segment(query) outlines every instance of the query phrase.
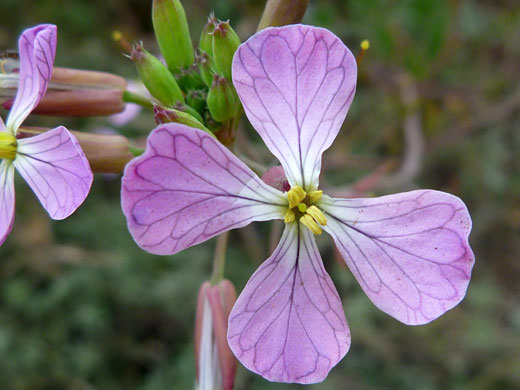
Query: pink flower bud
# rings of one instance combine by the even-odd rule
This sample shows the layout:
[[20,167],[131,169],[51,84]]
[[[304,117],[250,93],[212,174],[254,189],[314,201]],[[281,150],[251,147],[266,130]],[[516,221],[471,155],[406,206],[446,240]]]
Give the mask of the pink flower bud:
[[262,180],[263,182],[280,191],[285,192],[289,191],[291,187],[288,182],[284,171],[281,166],[274,166],[266,171],[262,176]]
[[236,300],[236,292],[230,280],[223,280],[217,285],[213,286],[208,282],[203,283],[199,291],[196,316],[195,335],[195,353],[197,373],[197,389],[214,388],[233,389],[237,365],[237,360],[228,345],[227,338],[228,317]]

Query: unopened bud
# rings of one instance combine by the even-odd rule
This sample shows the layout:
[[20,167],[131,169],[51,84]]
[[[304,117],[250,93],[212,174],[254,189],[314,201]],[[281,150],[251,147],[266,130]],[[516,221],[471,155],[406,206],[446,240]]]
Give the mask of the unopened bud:
[[201,76],[198,71],[198,67],[194,63],[190,68],[184,69],[175,76],[179,86],[185,91],[188,91],[196,89],[204,88],[205,84]]
[[291,188],[289,184],[284,171],[281,166],[274,166],[266,171],[261,178],[263,182],[276,189],[282,192],[288,192]]
[[208,93],[207,100],[207,105],[212,117],[217,121],[222,122],[232,118],[237,115],[240,103],[239,104],[239,99],[230,81],[226,78],[214,75],[213,83]]
[[207,94],[205,91],[201,90],[192,90],[187,93],[186,97],[186,101],[188,105],[195,109],[199,114],[204,113],[204,111],[206,107],[206,102]]
[[[108,73],[56,67],[53,71],[47,91],[40,103],[33,111],[37,114],[63,116],[88,116],[109,115],[120,112],[124,109],[123,93],[127,85],[126,80],[121,77]],[[8,83],[15,83],[14,95],[17,89],[19,73],[11,73],[5,75],[0,73],[0,91],[4,90],[1,85]],[[11,108],[13,102],[12,97],[3,103],[4,108]]]
[[224,280],[214,286],[207,282],[202,285],[199,291],[195,330],[195,353],[197,373],[196,389],[212,389],[221,388],[225,390],[232,390],[237,367],[237,360],[227,344],[227,330],[229,314],[236,300],[236,292],[230,281]]
[[204,51],[200,51],[200,54],[197,60],[200,74],[203,80],[207,87],[211,87],[212,81],[213,83],[214,66],[213,62],[210,56]]
[[158,59],[143,48],[142,43],[135,46],[131,54],[131,57],[135,64],[140,77],[142,81],[152,96],[156,98],[163,104],[172,108],[178,102],[184,103],[184,97],[173,75],[163,63]]
[[199,41],[199,49],[211,56],[213,55],[213,34],[215,26],[218,22],[213,13],[211,13],[206,24],[203,29]]
[[154,108],[154,116],[156,124],[172,123],[178,123],[186,125],[195,128],[203,130],[213,135],[202,123],[191,115],[185,112],[175,109],[170,109],[166,108],[156,105]]
[[259,31],[267,27],[277,26],[281,26],[300,23],[303,18],[309,2],[309,0],[268,0],[265,7],[261,20],[258,27],[258,31]]
[[152,18],[155,34],[162,54],[171,72],[175,73],[192,65],[194,61],[194,54],[187,19],[182,5],[179,0],[154,0],[152,8]]
[[177,104],[174,108],[178,110],[186,113],[192,116],[200,122],[202,123],[204,122],[202,116],[192,107],[186,104]]
[[213,33],[213,59],[215,64],[216,70],[229,80],[231,80],[231,67],[234,54],[241,42],[237,34],[231,27],[228,21],[220,21],[215,26]]
[[[98,134],[75,131],[71,131],[78,141],[91,167],[92,171],[102,173],[122,173],[126,164],[134,157],[130,152],[129,140],[124,136],[113,134]],[[41,134],[49,129],[33,127],[22,127],[16,135],[20,138],[26,138]]]

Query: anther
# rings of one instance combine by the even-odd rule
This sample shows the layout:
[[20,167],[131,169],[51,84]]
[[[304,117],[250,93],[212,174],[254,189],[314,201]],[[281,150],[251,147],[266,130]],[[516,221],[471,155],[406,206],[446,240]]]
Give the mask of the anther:
[[285,216],[284,222],[286,223],[290,223],[294,221],[296,217],[295,213],[291,210],[288,210]]
[[305,215],[301,217],[299,221],[301,222],[308,228],[316,235],[320,235],[322,233],[322,229],[321,228],[311,216],[312,215],[306,214]]
[[321,210],[317,207],[313,205],[308,208],[307,207],[306,213],[312,217],[318,223],[323,226],[327,225],[327,220],[325,216]]
[[311,191],[307,194],[310,204],[312,204],[318,201],[322,198],[323,192],[322,190],[313,190],[315,191]]
[[306,192],[300,187],[299,186],[295,186],[290,189],[287,194],[289,202],[289,208],[293,208],[297,206],[300,202],[304,200],[306,196]]

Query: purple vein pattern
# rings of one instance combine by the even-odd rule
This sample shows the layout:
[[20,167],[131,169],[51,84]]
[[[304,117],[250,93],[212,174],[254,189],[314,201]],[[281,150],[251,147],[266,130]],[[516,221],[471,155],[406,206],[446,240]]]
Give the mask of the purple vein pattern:
[[291,185],[299,184],[304,188],[317,188],[322,154],[329,147],[339,131],[353,98],[356,86],[357,70],[355,59],[349,49],[330,31],[315,27],[299,25],[288,28],[269,28],[253,36],[239,48],[234,57],[233,64],[233,82],[243,105],[248,118],[268,147],[282,164]]
[[253,275],[242,292],[230,316],[228,338],[231,349],[248,369],[258,373],[272,381],[287,382],[312,383],[322,381],[328,372],[348,351],[350,344],[350,334],[339,296],[330,278],[325,270],[312,233],[302,225],[288,224],[278,246],[270,258],[265,261]]
[[208,134],[179,124],[166,124],[155,129],[149,137],[146,152],[141,156],[128,164],[125,170],[122,187],[122,207],[128,222],[128,227],[138,245],[149,252],[157,254],[172,254],[208,239],[228,230],[244,226],[253,221],[258,221],[283,218],[287,201],[282,193],[264,184],[246,165]]
[[460,199],[450,194],[429,190],[419,190],[370,199],[326,199],[322,206],[327,216],[328,222],[324,229],[331,234],[342,256],[365,292],[378,308],[406,324],[413,325],[425,324],[435,319],[456,305],[464,297],[470,279],[474,258],[468,239],[472,224],[466,207]]
[[[34,137],[18,140],[14,160],[4,159],[0,167],[0,245],[4,242],[12,227],[14,216],[14,186],[13,179],[14,167],[18,170],[33,190],[52,219],[63,219],[73,213],[85,199],[89,192],[93,179],[93,175],[88,162],[76,138],[65,128],[61,126]],[[6,127],[0,119],[0,131],[6,131],[15,136],[20,125],[41,100],[46,91],[52,72],[56,48],[57,26],[44,24],[25,30],[19,40],[20,68],[20,81],[14,103],[9,115]]]
[[19,140],[17,154],[14,165],[35,193],[42,204],[52,218],[59,220],[68,217],[81,205],[89,191],[92,183],[93,177],[89,164],[76,138],[65,128],[61,126],[35,137]]
[[6,160],[2,160],[0,164],[0,245],[2,245],[12,228],[14,220],[14,209],[15,205],[14,188],[14,167]]
[[7,128],[11,130],[15,133],[24,120],[39,103],[46,91],[52,72],[55,55],[57,36],[56,26],[53,25],[43,24],[24,31],[19,40],[20,72],[20,76],[19,87],[7,123]]
[[[349,267],[370,299],[382,310],[407,324],[418,325],[431,321],[456,305],[465,296],[474,260],[468,241],[472,221],[463,202],[455,196],[431,190],[421,190],[371,199],[333,199],[325,195],[316,205],[328,219],[323,227],[332,237]],[[146,152],[127,166],[123,179],[122,204],[130,231],[138,244],[147,251],[159,254],[171,254],[206,240],[227,230],[243,226],[255,220],[283,219],[288,206],[287,195],[267,186],[220,143],[204,132],[177,124],[159,126],[149,137]],[[335,138],[353,98],[357,73],[353,56],[341,41],[327,30],[300,25],[263,29],[238,48],[233,61],[233,81],[249,119],[269,148],[281,162],[291,186],[300,186],[307,190],[317,188],[322,154]],[[281,241],[273,254],[252,276],[230,313],[228,339],[231,349],[246,367],[272,381],[310,383],[322,381],[331,369],[349,351],[350,333],[337,292],[324,268],[311,231],[297,220],[287,224]]]

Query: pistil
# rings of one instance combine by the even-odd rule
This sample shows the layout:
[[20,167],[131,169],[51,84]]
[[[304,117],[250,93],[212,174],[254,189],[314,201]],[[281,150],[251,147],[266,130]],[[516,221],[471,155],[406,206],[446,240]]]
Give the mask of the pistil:
[[294,186],[287,192],[289,206],[284,219],[285,223],[290,223],[295,221],[299,221],[317,235],[322,234],[322,229],[319,225],[324,226],[327,224],[327,219],[321,210],[314,204],[321,199],[323,192],[320,190],[315,190],[307,192],[299,186]]

